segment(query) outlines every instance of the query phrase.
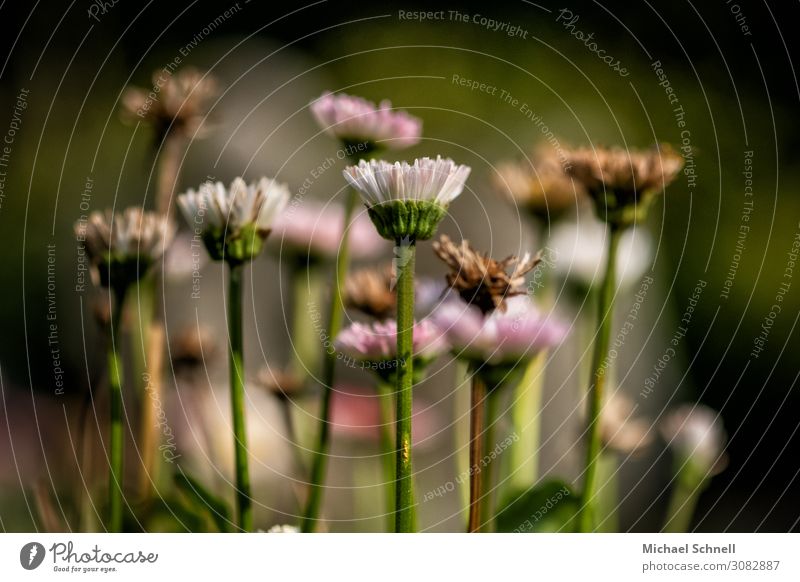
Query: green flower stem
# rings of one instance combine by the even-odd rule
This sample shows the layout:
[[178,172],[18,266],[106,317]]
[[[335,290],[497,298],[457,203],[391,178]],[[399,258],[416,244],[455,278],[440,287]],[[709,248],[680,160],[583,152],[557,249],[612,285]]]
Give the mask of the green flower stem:
[[394,527],[395,470],[394,461],[395,448],[392,435],[393,415],[392,409],[393,401],[393,387],[383,382],[378,382],[378,394],[380,413],[380,431],[381,459],[383,467],[383,475],[386,492],[386,515],[388,522],[387,531],[391,531]]
[[108,530],[113,533],[122,532],[123,510],[123,452],[124,448],[122,419],[123,405],[122,382],[123,372],[121,359],[115,337],[120,327],[127,288],[123,286],[115,290],[115,297],[116,306],[112,305],[113,313],[111,323],[111,341],[109,342],[108,361],[110,396],[110,434],[109,438],[110,460],[109,491],[109,515]]
[[522,489],[532,486],[536,481],[538,476],[538,459],[541,435],[541,403],[545,365],[548,355],[548,350],[543,350],[533,357],[527,365],[523,377],[515,386],[513,396],[514,400],[511,412],[514,430],[520,439],[510,447],[510,487]]
[[605,274],[599,296],[597,334],[595,342],[592,362],[593,376],[588,389],[589,406],[584,484],[579,521],[580,532],[591,532],[594,528],[595,518],[596,488],[598,461],[601,449],[600,430],[600,417],[608,365],[604,361],[607,356],[613,317],[613,299],[616,280],[615,272],[618,244],[623,230],[613,225],[609,225],[609,238]]
[[[481,485],[482,495],[480,499],[480,516],[482,520],[480,531],[484,533],[489,533],[493,530],[494,510],[494,502],[496,495],[498,468],[501,459],[496,458],[481,469]],[[484,454],[488,454],[495,448],[495,438],[497,425],[500,421],[499,410],[499,387],[495,387],[486,397],[486,413],[483,450]]]
[[481,524],[481,498],[482,480],[480,464],[483,457],[483,437],[485,416],[484,411],[487,394],[487,387],[474,368],[472,374],[471,408],[470,417],[470,464],[469,468],[470,474],[470,484],[468,530],[469,533],[479,532]]
[[[458,476],[469,475],[470,446],[464,447],[462,443],[469,442],[470,426],[469,416],[462,412],[470,410],[470,390],[465,386],[470,380],[470,366],[464,359],[455,359],[455,380],[454,403],[456,424],[453,432],[456,468]],[[468,520],[469,504],[469,487],[459,486],[459,501],[464,520]]]
[[619,528],[618,504],[619,494],[619,468],[618,455],[611,451],[602,452],[598,460],[599,466],[598,470],[600,487],[598,494],[598,507],[597,514],[598,530],[605,533],[616,533]]
[[[310,480],[310,489],[305,511],[301,524],[301,530],[306,533],[313,531],[316,526],[322,502],[323,486],[327,465],[328,450],[330,445],[330,425],[331,403],[335,377],[336,353],[332,348],[325,350],[322,373],[323,393],[319,434],[313,457]],[[329,341],[333,341],[341,327],[343,318],[342,297],[342,290],[349,262],[349,237],[343,237],[339,253],[336,260],[335,277],[331,294],[327,335]],[[350,188],[345,206],[344,233],[349,226],[357,198],[356,191]]]
[[415,527],[413,481],[412,466],[412,425],[413,351],[414,301],[414,280],[416,247],[413,241],[409,245],[398,239],[395,244],[401,255],[397,269],[397,352],[398,364],[397,368],[396,419],[396,511],[395,532],[413,532]]
[[663,532],[672,533],[685,533],[690,531],[691,523],[700,495],[705,488],[708,480],[703,478],[696,478],[691,470],[680,469],[676,477],[674,487],[672,492]]
[[318,372],[319,354],[317,336],[309,317],[309,308],[316,305],[319,297],[320,285],[319,269],[316,265],[307,263],[304,257],[298,257],[297,262],[291,263],[289,277],[293,295],[292,333],[292,351],[293,355],[292,370],[295,377],[299,379],[304,379],[310,376],[315,376]]
[[246,426],[245,421],[245,396],[243,350],[243,323],[242,312],[243,290],[243,265],[231,263],[229,273],[228,318],[229,340],[229,364],[232,418],[234,433],[236,481],[236,492],[238,523],[240,529],[247,532],[253,530],[252,498],[251,500]]

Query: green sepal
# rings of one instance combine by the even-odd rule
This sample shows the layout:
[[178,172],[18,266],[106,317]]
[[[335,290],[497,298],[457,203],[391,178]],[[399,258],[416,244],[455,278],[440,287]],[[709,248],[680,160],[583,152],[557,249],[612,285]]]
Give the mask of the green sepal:
[[96,265],[96,270],[101,286],[119,290],[126,289],[145,275],[152,265],[152,261],[147,254],[134,255],[122,254],[115,255],[109,252],[103,261]]
[[646,191],[637,196],[627,191],[606,190],[592,193],[592,198],[594,202],[597,216],[611,226],[621,229],[627,228],[635,224],[643,222],[646,218],[655,197],[653,192]]
[[367,207],[368,213],[380,236],[393,242],[399,239],[422,240],[428,240],[434,236],[439,223],[445,215],[447,208],[436,202],[420,200],[394,200],[387,202]]
[[250,262],[260,254],[263,248],[263,244],[270,231],[258,229],[255,223],[249,223],[236,230],[226,230],[222,228],[212,227],[205,230],[202,235],[203,241],[211,258],[216,261],[224,260],[230,264],[235,265]]

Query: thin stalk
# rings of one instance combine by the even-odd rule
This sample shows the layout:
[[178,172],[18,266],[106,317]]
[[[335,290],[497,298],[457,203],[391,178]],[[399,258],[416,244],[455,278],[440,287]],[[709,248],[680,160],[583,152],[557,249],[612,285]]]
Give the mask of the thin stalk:
[[121,287],[115,291],[116,309],[112,314],[111,323],[111,339],[109,343],[108,360],[110,395],[110,435],[109,439],[110,459],[109,490],[109,515],[108,530],[113,533],[122,532],[123,510],[123,449],[124,445],[122,419],[123,404],[122,385],[122,362],[115,339],[115,335],[120,326],[126,292],[126,287]]
[[471,399],[470,426],[470,484],[468,532],[472,533],[480,531],[481,519],[481,492],[482,488],[481,463],[483,456],[483,437],[485,418],[485,405],[487,393],[487,386],[474,369],[473,369]]
[[229,363],[232,418],[234,433],[237,511],[239,528],[243,531],[253,531],[252,499],[251,498],[246,427],[245,423],[243,342],[242,317],[243,285],[243,265],[230,264],[229,276],[228,315],[229,341]]
[[704,489],[704,483],[695,479],[686,477],[682,470],[676,478],[670,501],[665,524],[662,531],[669,533],[685,533],[690,532],[691,524],[700,495]]
[[317,304],[319,293],[319,269],[317,265],[309,264],[298,257],[297,261],[290,264],[289,278],[293,296],[291,340],[292,344],[292,371],[295,377],[304,380],[310,376],[314,377],[318,373],[319,355],[316,332],[309,318],[309,309]]
[[512,473],[510,477],[510,485],[515,488],[522,489],[529,487],[535,483],[538,477],[538,462],[541,434],[541,403],[543,387],[544,369],[548,354],[548,350],[543,350],[531,359],[527,365],[523,377],[515,386],[513,396],[514,400],[511,413],[514,430],[519,437],[519,441],[513,444],[510,451],[511,462],[509,467]]
[[[334,389],[336,354],[336,350],[326,348],[322,372],[323,392],[319,433],[313,457],[310,479],[310,489],[305,511],[301,524],[301,530],[306,533],[315,530],[322,502],[323,484],[325,478],[330,442],[330,422],[332,394]],[[335,276],[331,296],[327,334],[328,339],[332,342],[340,330],[343,318],[342,297],[342,290],[349,263],[349,237],[343,237],[339,253],[336,260]],[[357,197],[355,190],[350,189],[346,200],[343,232],[347,232]]]
[[618,480],[619,472],[619,463],[617,453],[606,451],[600,455],[598,462],[599,466],[598,471],[600,487],[598,494],[598,512],[597,519],[599,531],[606,533],[616,533],[619,529],[618,503],[619,495]]
[[[470,381],[470,366],[462,359],[455,359],[455,367],[456,387],[454,397],[455,417],[456,421],[453,432],[456,468],[457,480],[460,484],[464,482],[465,476],[469,474],[469,446],[465,447],[462,445],[469,440],[470,426],[468,415],[462,415],[462,411],[470,411],[470,389],[464,389],[464,385]],[[469,504],[469,487],[459,485],[459,506],[464,519],[468,520]]]
[[387,531],[391,531],[394,527],[395,470],[394,461],[395,448],[392,433],[393,416],[392,409],[393,391],[392,386],[382,382],[378,382],[378,394],[380,414],[380,430],[381,460],[383,468],[383,476],[386,493],[385,494]]
[[593,376],[588,389],[589,407],[584,485],[579,520],[580,532],[590,532],[594,529],[595,515],[597,468],[601,448],[600,429],[600,418],[608,365],[603,361],[607,356],[613,317],[613,300],[616,277],[615,271],[618,246],[622,230],[610,225],[607,260],[604,278],[599,296],[598,309],[597,337],[595,341],[592,363]]
[[402,251],[402,264],[397,267],[397,356],[396,431],[396,480],[395,501],[396,511],[395,531],[399,533],[412,532],[415,528],[412,456],[413,349],[414,305],[414,280],[416,247],[414,241],[408,246],[398,239],[395,246]]
[[[480,532],[489,533],[493,530],[494,510],[494,501],[496,496],[497,478],[497,467],[500,463],[500,458],[494,458],[481,470],[481,487],[482,491],[480,513],[482,520],[480,527]],[[499,422],[499,391],[497,387],[486,395],[486,427],[484,431],[484,440],[483,451],[485,455],[491,453],[495,445],[496,426]]]
[[[152,273],[139,287],[140,312],[136,320],[136,334],[142,350],[133,350],[137,357],[136,366],[137,378],[147,377],[146,388],[141,395],[139,436],[141,449],[142,466],[139,478],[139,494],[143,500],[149,500],[153,492],[153,484],[157,482],[159,466],[156,453],[159,449],[161,438],[160,428],[156,418],[163,399],[163,364],[166,342],[162,297],[158,292],[161,287],[162,280],[159,273]],[[155,206],[158,213],[171,219],[174,206],[171,202],[178,184],[181,160],[186,147],[186,141],[180,132],[170,132],[165,135],[161,148],[156,150],[158,169],[156,181]]]

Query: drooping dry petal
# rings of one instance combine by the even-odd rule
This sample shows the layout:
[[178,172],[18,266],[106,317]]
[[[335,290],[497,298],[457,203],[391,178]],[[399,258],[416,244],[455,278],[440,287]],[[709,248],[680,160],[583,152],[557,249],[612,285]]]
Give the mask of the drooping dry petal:
[[448,284],[459,293],[463,300],[476,306],[485,314],[497,309],[505,311],[505,300],[510,297],[526,293],[524,276],[542,261],[539,255],[532,257],[528,252],[522,257],[510,256],[500,261],[494,259],[473,249],[467,240],[462,240],[461,245],[455,245],[448,236],[442,235],[439,240],[433,243],[434,252],[452,269],[447,276]]

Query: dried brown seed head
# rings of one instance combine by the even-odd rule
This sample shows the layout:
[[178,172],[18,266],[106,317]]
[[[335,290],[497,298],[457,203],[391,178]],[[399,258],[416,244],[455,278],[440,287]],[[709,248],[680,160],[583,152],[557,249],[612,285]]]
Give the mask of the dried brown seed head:
[[387,265],[381,268],[367,268],[358,270],[348,275],[344,285],[344,302],[347,307],[354,309],[379,320],[384,320],[394,316],[396,308],[396,296],[392,289],[392,282],[394,278],[394,273],[391,265]]
[[502,260],[498,261],[473,249],[467,240],[462,240],[461,245],[455,245],[445,234],[432,244],[434,251],[452,270],[447,276],[447,282],[467,302],[476,306],[485,314],[497,309],[505,311],[505,298],[526,293],[524,276],[541,262],[540,256],[531,257],[529,252],[522,257],[510,256]]
[[493,181],[499,193],[534,216],[544,221],[556,219],[577,205],[585,193],[582,183],[574,180],[564,172],[565,165],[552,149],[540,147],[535,150],[531,160],[505,162],[498,165]]
[[121,115],[124,120],[130,122],[144,121],[154,126],[160,139],[169,132],[175,132],[187,137],[203,137],[201,130],[212,103],[219,93],[219,88],[215,77],[191,67],[187,67],[171,73],[160,69],[153,74],[152,88],[146,89],[135,87],[128,87],[123,94]]
[[173,368],[176,374],[197,372],[214,359],[218,351],[218,346],[213,331],[209,328],[202,326],[187,326],[174,337],[171,343],[170,351]]
[[257,378],[258,384],[276,397],[289,399],[300,394],[304,391],[305,387],[303,380],[294,373],[289,370],[282,370],[272,367],[265,367],[260,370]]

